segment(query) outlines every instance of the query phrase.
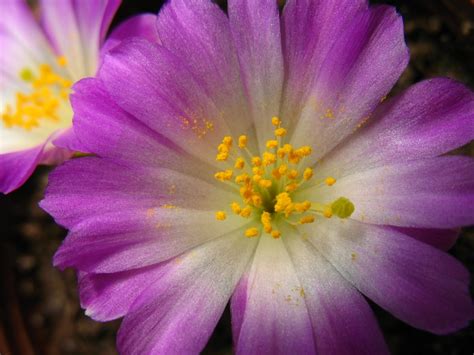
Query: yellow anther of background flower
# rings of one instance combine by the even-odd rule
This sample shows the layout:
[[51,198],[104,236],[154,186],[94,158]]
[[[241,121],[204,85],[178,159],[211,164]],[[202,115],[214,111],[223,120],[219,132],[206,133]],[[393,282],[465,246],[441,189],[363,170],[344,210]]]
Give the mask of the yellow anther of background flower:
[[250,228],[245,231],[245,236],[249,238],[258,236],[259,234],[259,232],[257,228],[253,227],[254,228]]
[[217,211],[215,215],[217,220],[222,221],[226,219],[226,213],[223,211]]
[[325,182],[327,186],[331,186],[335,184],[336,183],[336,179],[332,177],[327,177],[325,180]]

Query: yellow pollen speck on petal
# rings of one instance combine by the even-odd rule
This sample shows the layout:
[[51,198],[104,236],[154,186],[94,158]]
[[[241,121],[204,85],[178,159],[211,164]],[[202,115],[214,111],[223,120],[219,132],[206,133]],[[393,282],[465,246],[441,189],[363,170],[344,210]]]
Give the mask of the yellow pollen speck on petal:
[[308,168],[305,169],[303,175],[303,179],[306,181],[311,179],[313,175],[313,169],[312,169],[308,167]]
[[276,239],[280,238],[281,234],[282,233],[276,230],[272,230],[271,234],[272,238]]
[[310,215],[309,216],[305,216],[300,219],[299,223],[302,224],[306,224],[313,223],[315,221],[315,217]]
[[255,237],[259,235],[259,232],[257,228],[253,227],[254,228],[250,228],[245,231],[245,236],[249,238]]
[[235,162],[234,167],[237,169],[243,169],[245,165],[245,162],[243,158],[237,158]]
[[266,142],[266,146],[268,149],[272,149],[277,147],[278,145],[278,141],[276,140],[269,140]]
[[60,56],[57,58],[57,62],[59,66],[64,67],[67,65],[67,60],[65,56]]
[[233,212],[233,213],[237,214],[237,215],[241,213],[242,210],[240,205],[236,202],[232,202],[230,206]]
[[277,126],[279,126],[281,124],[281,120],[276,116],[272,117],[272,125]]
[[238,144],[239,148],[242,148],[240,149],[246,148],[248,140],[247,136],[245,135],[241,135],[240,137],[239,135]]
[[336,183],[336,179],[332,177],[327,177],[325,180],[325,182],[327,186],[331,186],[335,184]]
[[276,128],[274,132],[275,136],[280,137],[282,137],[286,135],[287,131],[285,128]]
[[223,211],[217,211],[215,215],[216,219],[217,220],[222,221],[226,219],[226,213]]

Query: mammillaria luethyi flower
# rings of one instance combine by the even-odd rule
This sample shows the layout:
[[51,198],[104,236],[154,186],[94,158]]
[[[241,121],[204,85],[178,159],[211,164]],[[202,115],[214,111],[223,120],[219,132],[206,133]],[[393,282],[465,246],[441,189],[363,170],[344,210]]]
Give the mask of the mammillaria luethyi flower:
[[453,228],[473,223],[474,163],[470,158],[443,154],[473,139],[474,94],[450,79],[426,80],[392,98],[384,99],[409,61],[401,19],[391,6],[368,6],[365,1],[288,0],[280,16],[275,0],[228,0],[228,16],[210,1],[172,0],[159,13],[156,25],[159,41],[153,42],[136,38],[123,42],[107,55],[97,77],[78,82],[72,100],[75,117],[74,129],[85,150],[97,156],[71,160],[52,173],[43,208],[71,231],[53,260],[59,268],[74,267],[79,273],[81,304],[94,320],[105,321],[125,317],[118,335],[118,349],[126,354],[164,353],[197,353],[203,348],[230,298],[236,353],[348,354],[383,354],[388,349],[364,295],[409,325],[442,335],[466,327],[474,312],[468,289],[469,275],[462,265],[445,252],[457,238]]
[[80,79],[95,74],[102,53],[119,43],[124,37],[142,34],[143,23],[150,22],[152,15],[141,15],[124,23],[101,48],[104,37],[114,14],[120,4],[120,0],[44,0],[39,3],[40,23],[38,23],[24,0],[0,0],[0,7],[0,93],[0,192],[7,193],[21,186],[39,164],[56,164],[69,157],[74,149],[74,136],[71,128],[72,112],[69,101],[72,83]]

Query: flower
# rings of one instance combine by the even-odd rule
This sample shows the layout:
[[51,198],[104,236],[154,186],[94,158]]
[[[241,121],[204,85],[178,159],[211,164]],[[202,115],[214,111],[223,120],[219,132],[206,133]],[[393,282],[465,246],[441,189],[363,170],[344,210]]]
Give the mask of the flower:
[[[72,112],[69,101],[72,83],[80,79],[95,74],[100,59],[102,42],[114,14],[120,4],[120,0],[89,0],[79,1],[67,0],[61,1],[43,0],[39,6],[41,25],[37,22],[24,0],[2,0],[0,8],[3,15],[0,21],[0,47],[3,53],[0,57],[0,88],[1,92],[0,113],[0,192],[7,193],[21,186],[39,164],[56,164],[71,156],[74,146],[74,136],[71,128]],[[125,23],[104,47],[110,48],[123,37],[123,26],[129,28],[130,23]],[[136,25],[138,19],[133,19],[136,29],[141,27]]]
[[469,275],[463,266],[444,251],[456,240],[455,227],[473,223],[474,164],[471,158],[441,155],[473,139],[474,96],[467,88],[446,78],[423,81],[395,97],[384,99],[409,61],[401,19],[391,6],[368,7],[365,1],[288,1],[280,18],[275,0],[229,0],[228,17],[211,1],[174,0],[167,3],[157,17],[158,43],[136,38],[123,42],[107,55],[97,77],[80,81],[71,100],[75,114],[74,129],[82,146],[96,156],[71,160],[53,172],[42,207],[70,232],[55,256],[54,264],[62,269],[74,266],[79,275],[81,305],[94,320],[103,321],[124,317],[117,339],[121,353],[198,353],[204,346],[230,298],[236,353],[355,353],[386,354],[387,346],[363,294],[397,317],[415,327],[443,335],[466,326],[474,313],[468,289]]

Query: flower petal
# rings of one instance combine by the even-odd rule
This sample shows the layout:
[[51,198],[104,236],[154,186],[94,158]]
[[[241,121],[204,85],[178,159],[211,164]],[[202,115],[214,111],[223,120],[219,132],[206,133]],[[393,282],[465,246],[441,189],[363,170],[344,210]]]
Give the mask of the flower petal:
[[229,21],[226,15],[217,5],[210,1],[195,1],[173,0],[164,5],[158,16],[157,27],[163,46],[185,61],[190,71],[201,80],[203,86],[216,103],[234,136],[251,133],[249,129],[253,127],[253,120],[249,114],[240,74],[238,59],[230,30]]
[[474,317],[474,307],[469,292],[469,273],[461,264],[448,254],[400,233],[390,228],[379,227],[349,220],[322,220],[309,227],[302,225],[301,229],[320,253],[348,280],[364,294],[389,312],[412,326],[439,334],[449,333],[468,325],[469,321]]
[[335,170],[344,175],[381,165],[438,156],[467,143],[474,138],[474,95],[468,88],[450,79],[438,78],[418,83],[397,96],[384,102],[374,113],[367,124],[360,129],[339,147],[325,157],[322,163],[318,165],[318,170],[321,175],[330,174]]
[[403,24],[401,18],[392,7],[376,6],[366,11],[358,12],[344,31],[339,35],[313,80],[312,86],[292,136],[292,144],[310,144],[315,152],[312,156],[312,161],[317,161],[346,137],[374,110],[381,100],[391,89],[407,65],[409,57],[403,34]]
[[101,49],[103,55],[115,47],[125,39],[133,37],[139,37],[144,38],[153,43],[160,43],[156,26],[157,16],[153,14],[141,14],[132,17],[124,21],[117,26],[107,38]]
[[228,11],[232,35],[236,46],[241,73],[248,102],[250,106],[250,111],[256,128],[260,149],[263,150],[267,139],[273,136],[271,121],[272,116],[279,115],[284,75],[284,68],[281,44],[280,21],[276,0],[229,0],[228,5]]
[[253,254],[257,240],[245,238],[239,232],[204,245],[167,263],[168,271],[160,278],[151,284],[151,286],[140,295],[125,318],[118,335],[118,347],[120,352],[130,354],[142,354],[146,353],[167,354],[174,353],[178,354],[199,353],[205,345],[225,307],[236,284]]
[[302,191],[301,194],[310,199],[330,203],[342,195],[352,201],[355,206],[355,211],[351,218],[370,223],[399,226],[422,228],[454,228],[464,225],[471,225],[474,221],[474,213],[469,207],[474,205],[474,160],[467,157],[448,156],[390,165],[375,168],[341,178],[333,187],[324,186]]
[[215,157],[216,148],[228,130],[222,117],[215,104],[202,85],[187,69],[186,63],[163,47],[138,38],[124,41],[106,55],[99,76],[103,81],[109,94],[119,106],[149,127],[164,136],[189,153],[212,164],[216,164]]
[[120,4],[120,0],[104,0],[86,1],[66,0],[57,2],[53,2],[46,0],[41,0],[41,6],[42,24],[54,46],[58,55],[66,57],[68,62],[68,69],[75,81],[87,76],[94,75],[98,65],[99,49],[107,28],[111,21],[113,15]]
[[379,327],[372,311],[362,295],[345,279],[338,272],[311,244],[289,229],[288,236],[286,230],[284,239],[297,274],[302,284],[302,293],[312,321],[317,354],[388,354],[388,350]]
[[242,278],[232,299],[231,308],[232,313],[234,338],[237,354],[287,353],[304,354],[315,354],[315,345],[313,337],[313,329],[303,295],[301,291],[302,287],[287,251],[281,239],[275,240],[265,233],[260,239],[253,261],[247,274]]
[[409,236],[417,240],[435,247],[439,249],[447,251],[453,247],[459,237],[460,231],[459,229],[424,229],[414,228],[392,227],[397,231],[404,234]]

